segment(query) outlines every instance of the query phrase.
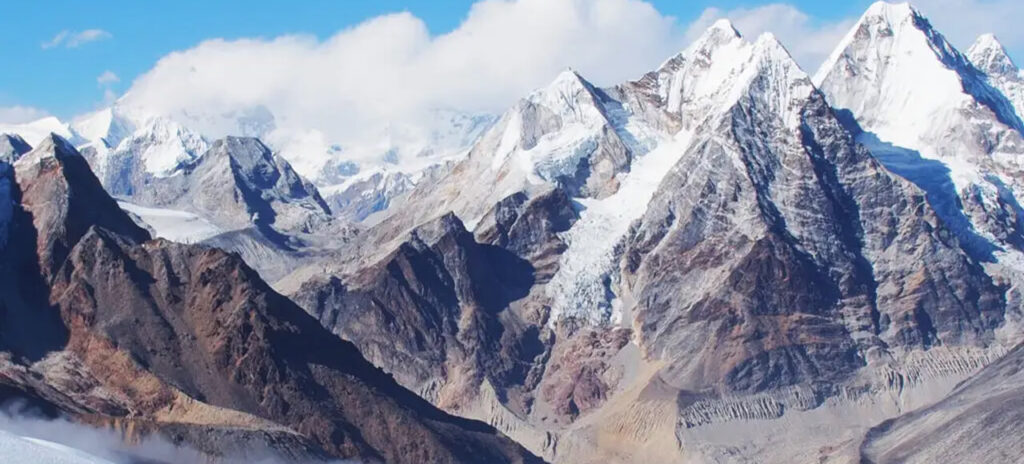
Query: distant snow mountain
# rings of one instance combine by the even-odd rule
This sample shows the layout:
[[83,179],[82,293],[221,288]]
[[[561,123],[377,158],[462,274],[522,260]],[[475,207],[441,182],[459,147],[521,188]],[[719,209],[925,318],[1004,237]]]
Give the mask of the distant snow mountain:
[[59,135],[76,143],[85,143],[86,141],[77,135],[69,125],[60,121],[57,117],[50,116],[34,121],[21,124],[0,124],[0,133],[5,134],[15,134],[19,136],[30,145],[34,146],[42,141],[52,133]]
[[345,143],[329,142],[324,135],[316,131],[279,129],[272,113],[262,107],[222,114],[161,114],[133,106],[130,99],[123,98],[112,106],[74,118],[70,124],[51,117],[25,124],[0,126],[0,133],[20,134],[31,146],[52,132],[69,140],[85,153],[104,184],[116,196],[143,187],[147,178],[171,176],[186,163],[197,158],[209,147],[210,141],[228,135],[260,138],[293,166],[296,172],[324,191],[328,201],[338,208],[338,216],[357,222],[389,207],[422,178],[434,175],[451,162],[463,158],[469,148],[494,121],[493,117],[485,114],[473,115],[447,110],[432,111],[428,123],[421,127],[390,127],[371,142]]
[[[1024,194],[1024,125],[1009,98],[992,85],[997,81],[982,72],[944,38],[921,14],[907,4],[873,4],[814,77],[832,105],[848,111],[864,131],[858,138],[871,147],[880,161],[927,192],[931,203],[977,259],[992,261],[997,252],[1024,248],[1024,225],[1020,200]],[[1006,72],[1006,60],[1001,60],[992,42],[985,39],[975,53],[983,68]]]
[[1024,112],[1024,74],[1010,58],[1005,48],[993,34],[984,34],[978,38],[969,50],[967,55],[973,64],[988,76],[991,85],[1002,92],[1013,104],[1018,116],[1023,118]]

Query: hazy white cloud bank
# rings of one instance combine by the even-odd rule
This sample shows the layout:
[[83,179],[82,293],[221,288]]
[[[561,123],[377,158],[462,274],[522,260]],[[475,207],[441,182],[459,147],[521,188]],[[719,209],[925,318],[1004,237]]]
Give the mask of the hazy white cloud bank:
[[[272,114],[278,135],[319,147],[334,143],[366,145],[404,127],[427,127],[437,119],[431,111],[445,109],[469,112],[499,112],[535,88],[545,85],[566,67],[572,67],[600,86],[637,78],[683,48],[716,19],[728,16],[743,35],[752,39],[763,32],[773,32],[811,74],[858,18],[822,21],[787,3],[726,10],[709,7],[693,22],[683,23],[641,0],[482,0],[472,7],[463,23],[450,33],[432,37],[421,20],[407,13],[380,16],[321,41],[312,36],[294,35],[270,39],[208,40],[190,49],[170,54],[133,82],[123,102],[161,114],[184,115],[212,138],[238,132],[237,125],[224,122],[245,115]],[[1024,17],[1020,0],[920,0],[920,7],[963,48],[978,34],[992,30],[1011,45],[1022,39],[1013,19]]]
[[[47,463],[104,464],[169,463],[194,463],[209,462],[208,456],[188,447],[176,445],[156,435],[143,438],[129,445],[120,434],[110,429],[95,428],[61,419],[47,419],[23,402],[16,400],[0,404],[0,462],[28,463],[32,462]],[[340,464],[358,464],[354,461],[310,461],[301,463],[293,459],[282,459],[269,450],[248,450],[245,457],[225,457],[217,461],[227,464]]]
[[[610,84],[637,77],[683,47],[685,34],[672,18],[665,17],[648,4],[638,0],[483,0],[473,6],[461,26],[446,34],[432,37],[421,20],[407,13],[377,17],[322,41],[308,36],[286,36],[268,40],[208,40],[191,49],[164,56],[153,69],[133,82],[124,102],[163,114],[207,115],[237,114],[260,106],[270,110],[280,131],[313,129],[333,143],[380,136],[384,130],[429,119],[431,110],[444,109],[472,112],[497,112],[554,78],[563,68],[572,67],[598,84]],[[213,120],[206,131],[220,137],[217,123]]]
[[20,124],[36,120],[50,115],[45,111],[38,108],[27,106],[13,105],[15,106],[0,106],[0,124]]

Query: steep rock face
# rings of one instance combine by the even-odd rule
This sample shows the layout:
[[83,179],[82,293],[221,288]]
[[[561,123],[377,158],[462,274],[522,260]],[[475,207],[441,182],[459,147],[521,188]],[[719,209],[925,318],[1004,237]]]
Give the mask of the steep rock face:
[[533,268],[529,263],[501,248],[478,243],[454,215],[449,214],[415,229],[407,241],[382,260],[343,280],[333,276],[314,279],[305,284],[293,298],[342,338],[353,341],[369,358],[394,374],[400,382],[441,404],[455,408],[474,391],[485,377],[497,385],[515,385],[507,377],[524,376],[537,353],[531,350],[539,334],[511,321],[517,317],[504,311],[510,302],[525,296],[534,280]]
[[[687,150],[662,184],[628,243],[624,264],[637,306],[634,310],[645,350],[669,363],[665,378],[678,387],[698,391],[720,389],[753,392],[811,381],[839,382],[878,355],[872,349],[926,348],[939,343],[987,344],[1002,321],[1003,302],[999,291],[978,266],[965,257],[913,187],[893,177],[859,147],[803,73],[774,40],[763,37],[749,47],[749,62],[739,67],[754,74],[737,82],[735,105],[696,131]],[[893,259],[893,253],[910,253],[920,260]],[[963,320],[975,321],[965,328]]]
[[560,188],[554,188],[546,192],[542,192],[531,198],[521,192],[512,195],[500,201],[481,220],[476,229],[475,234],[477,241],[499,247],[527,260],[533,265],[537,284],[545,283],[557,270],[559,256],[566,249],[566,245],[559,235],[570,229],[579,217],[568,194]]
[[832,105],[848,111],[866,131],[861,138],[890,169],[915,183],[928,193],[929,200],[960,240],[977,259],[995,261],[997,252],[1018,249],[1021,245],[1020,195],[1021,161],[1024,150],[1024,126],[1011,101],[994,87],[989,79],[958,51],[919,13],[907,4],[893,5],[878,3],[871,7],[818,72],[815,79]]
[[[614,189],[597,195],[536,171],[560,153],[561,143],[520,150],[531,137],[516,138],[511,152],[498,149],[517,112],[502,119],[449,175],[416,187],[395,213],[362,236],[362,253],[322,265],[333,277],[312,279],[295,295],[301,305],[355,344],[390,348],[377,333],[399,340],[426,340],[420,345],[403,341],[384,367],[402,382],[451,411],[486,419],[552,459],[637,458],[642,454],[609,443],[620,439],[636,448],[672,442],[659,459],[671,459],[688,450],[700,456],[729,456],[734,448],[680,450],[674,447],[702,433],[721,433],[736,422],[773,420],[788,414],[830,414],[833,408],[865,408],[868,412],[837,425],[856,431],[940,396],[956,382],[1001,354],[996,329],[1003,329],[1012,300],[1002,280],[994,281],[979,262],[991,256],[991,243],[974,231],[969,218],[935,185],[878,160],[897,150],[861,127],[848,111],[837,111],[771,35],[746,41],[726,20],[715,24],[689,48],[637,81],[589,93],[630,156],[613,177]],[[467,332],[449,325],[421,322],[462,314],[475,297],[448,289],[489,283],[450,265],[469,270],[459,247],[431,247],[430,262],[444,263],[444,271],[410,273],[396,253],[416,242],[410,230],[450,211],[471,225],[477,242],[495,246],[530,263],[534,278],[529,288],[497,308],[495,331],[473,331],[474,347],[498,347],[533,332],[532,357],[501,348],[477,349],[473,358],[439,347]],[[970,114],[988,114],[995,129],[1008,106],[975,68],[971,77],[975,94],[985,96]],[[530,124],[544,129],[537,140],[581,141],[572,126]],[[855,48],[881,63],[902,47],[874,44]],[[517,156],[532,173],[524,185],[504,167]],[[528,375],[502,376],[490,367],[522,363]],[[403,269],[403,287],[380,277],[389,265]],[[973,70],[956,51],[926,48],[933,58],[938,53]],[[899,15],[877,5],[870,13],[887,25]],[[1006,195],[995,220],[1014,222]],[[450,403],[454,384],[471,408]],[[1014,147],[1013,134],[993,136],[1003,148]],[[574,109],[579,98],[565,98],[556,114]],[[456,381],[459,369],[485,382]],[[363,314],[356,324],[338,319],[338,314]],[[458,294],[445,306],[439,293]],[[374,294],[379,307],[362,302]]]
[[56,274],[73,247],[91,227],[98,226],[141,242],[150,236],[130,219],[107,194],[91,171],[84,158],[65,140],[53,134],[15,163],[19,204],[31,220],[36,233],[37,245],[32,247],[38,254],[41,271],[46,278],[51,278]]
[[[4,322],[0,342],[7,353],[0,376],[4,384],[29,396],[40,397],[93,424],[123,420],[144,423],[165,434],[176,428],[205,427],[253,437],[262,433],[286,447],[309,446],[314,456],[321,449],[330,456],[394,462],[533,462],[533,457],[486,426],[446,415],[401,387],[363,358],[354,346],[335,337],[288,300],[271,290],[239,257],[213,249],[152,240],[107,196],[84,160],[65,140],[53,136],[17,162],[18,207],[11,244],[4,249],[3,272],[19,276],[12,286],[6,278],[2,289]],[[225,449],[207,441],[202,446],[217,455]]]
[[257,139],[229,137],[214,143],[206,153],[183,167],[180,175],[153,181],[147,190],[136,193],[132,198],[141,204],[182,209],[196,212],[229,230],[244,228],[252,224],[261,227],[273,227],[285,231],[300,229],[316,216],[328,216],[330,211],[315,188],[296,174],[287,163],[275,155]]
[[643,149],[642,135],[628,126],[618,102],[571,70],[562,72],[548,87],[537,90],[505,113],[475,144],[465,159],[457,163],[448,174],[432,182],[419,183],[399,208],[389,212],[381,227],[376,228],[381,240],[391,240],[418,225],[450,210],[472,227],[499,201],[520,191],[530,196],[554,187],[562,188],[572,196],[602,199],[618,190],[617,175],[628,170],[632,158]]

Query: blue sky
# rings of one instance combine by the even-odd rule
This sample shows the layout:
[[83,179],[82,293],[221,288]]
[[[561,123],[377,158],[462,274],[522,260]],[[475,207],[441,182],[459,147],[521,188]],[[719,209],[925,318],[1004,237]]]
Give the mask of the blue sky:
[[[184,0],[165,2],[99,0],[95,1],[9,1],[0,20],[0,54],[6,69],[0,76],[0,107],[17,105],[37,108],[64,118],[95,108],[103,103],[105,93],[119,94],[130,87],[133,79],[149,70],[168,53],[188,49],[207,39],[272,38],[286,34],[310,34],[322,40],[378,15],[406,11],[423,20],[431,35],[444,34],[460,26],[474,2],[470,0],[404,1],[391,0],[245,1],[214,1]],[[720,15],[740,14],[766,3],[736,0],[715,1],[654,0],[650,2],[661,15],[674,18],[676,30],[683,31],[704,13],[715,11]],[[866,8],[870,1],[830,2],[797,0],[787,4],[808,16],[806,28],[844,25]],[[957,2],[1000,3],[996,0],[927,0],[937,12],[944,10],[942,3]],[[67,31],[60,42],[44,47],[63,31]],[[74,41],[75,34],[91,30],[82,40]],[[97,78],[107,71],[112,72],[100,83]],[[1017,52],[1017,44],[1013,43],[1010,51]],[[933,19],[941,29],[943,22]]]

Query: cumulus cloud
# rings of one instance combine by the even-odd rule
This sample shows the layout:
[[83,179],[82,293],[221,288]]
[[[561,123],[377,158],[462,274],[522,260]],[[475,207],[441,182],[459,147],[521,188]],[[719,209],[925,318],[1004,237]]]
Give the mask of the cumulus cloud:
[[752,39],[765,32],[771,32],[784,44],[799,64],[808,72],[813,72],[824,60],[856,21],[856,18],[848,18],[836,21],[818,21],[799,9],[789,4],[775,3],[752,8],[740,8],[725,10],[712,7],[704,10],[697,20],[690,25],[686,36],[691,40],[697,37],[716,20],[723,18],[729,18],[742,35]]
[[19,124],[29,122],[45,117],[49,115],[46,111],[38,108],[27,106],[16,105],[14,106],[0,106],[0,123],[5,124]]
[[68,30],[63,30],[58,33],[51,39],[41,44],[42,49],[48,49],[62,46],[68,48],[75,48],[88,43],[111,38],[113,34],[101,29],[89,29],[77,32]]
[[322,41],[299,34],[271,39],[211,40],[162,58],[154,68],[134,81],[124,100],[126,104],[140,106],[165,114],[235,114],[255,108],[268,108],[279,130],[314,129],[332,143],[347,142],[363,137],[378,137],[385,129],[429,120],[431,110],[446,109],[473,112],[499,112],[533,89],[546,84],[568,66],[601,85],[638,77],[685,46],[684,29],[642,0],[484,0],[473,5],[462,25],[447,34],[432,37],[423,21],[407,13],[377,17]]
[[97,84],[102,85],[107,85],[119,82],[120,78],[113,71],[107,70],[102,73],[96,78]]
[[[729,17],[740,32],[751,39],[763,32],[773,32],[808,72],[813,72],[858,18],[854,17],[824,21],[786,3],[731,9],[708,8],[693,22],[682,23],[641,0],[481,0],[472,6],[465,20],[453,31],[432,37],[423,21],[407,13],[379,16],[322,40],[307,35],[290,35],[267,39],[207,40],[192,48],[166,55],[149,71],[137,78],[121,101],[126,106],[166,115],[182,115],[211,138],[239,132],[239,115],[247,127],[271,126],[258,115],[273,115],[274,132],[265,135],[269,142],[282,141],[313,150],[333,145],[370,146],[404,131],[429,131],[432,124],[441,124],[435,110],[496,113],[553,79],[563,68],[572,67],[599,86],[636,78],[682,49],[717,18]],[[959,45],[965,46],[980,32],[994,31],[1012,47],[1023,39],[1013,19],[1024,16],[1020,0],[919,0],[922,9]],[[350,160],[381,155],[384,150],[345,153]]]

